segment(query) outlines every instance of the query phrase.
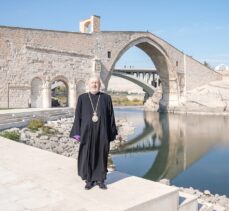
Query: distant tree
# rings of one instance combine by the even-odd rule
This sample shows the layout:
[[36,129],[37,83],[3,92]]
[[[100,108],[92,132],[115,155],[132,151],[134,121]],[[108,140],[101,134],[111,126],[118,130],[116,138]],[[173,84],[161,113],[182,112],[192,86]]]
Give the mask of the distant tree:
[[207,68],[213,69],[210,64],[205,61],[204,62],[204,66],[209,67]]

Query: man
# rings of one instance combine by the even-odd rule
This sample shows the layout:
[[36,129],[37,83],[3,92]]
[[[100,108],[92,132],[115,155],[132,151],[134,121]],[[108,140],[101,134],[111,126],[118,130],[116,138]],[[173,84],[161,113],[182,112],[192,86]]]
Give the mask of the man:
[[100,91],[100,87],[101,85],[99,76],[92,76],[89,81],[89,92],[83,94],[79,96],[75,113],[75,117],[72,129],[70,135],[70,137],[74,138],[80,141],[80,145],[78,157],[78,174],[82,179],[86,181],[85,189],[90,190],[96,182],[102,190],[107,188],[104,182],[106,178],[107,170],[107,165],[110,143],[110,141],[114,140],[117,134],[117,132],[113,108],[112,101],[110,96]]

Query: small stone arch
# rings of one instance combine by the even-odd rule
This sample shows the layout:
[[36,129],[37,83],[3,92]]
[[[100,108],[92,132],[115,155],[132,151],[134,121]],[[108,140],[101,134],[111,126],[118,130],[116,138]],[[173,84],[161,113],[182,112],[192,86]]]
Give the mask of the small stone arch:
[[55,76],[51,81],[52,84],[53,82],[58,80],[63,81],[67,86],[69,82],[69,81],[65,76],[61,75],[57,76]]
[[[67,107],[69,103],[69,88],[68,79],[64,76],[61,75],[59,76],[54,77],[51,81],[50,92],[51,90],[51,106],[54,107]],[[54,89],[63,85],[65,86],[65,91],[63,91],[62,96],[59,96],[57,97],[62,99],[56,99],[56,96],[54,96],[55,94]]]
[[43,80],[39,77],[36,77],[31,80],[31,98],[30,96],[31,101],[29,103],[29,107],[36,108],[42,108],[43,104],[42,89],[43,84]]

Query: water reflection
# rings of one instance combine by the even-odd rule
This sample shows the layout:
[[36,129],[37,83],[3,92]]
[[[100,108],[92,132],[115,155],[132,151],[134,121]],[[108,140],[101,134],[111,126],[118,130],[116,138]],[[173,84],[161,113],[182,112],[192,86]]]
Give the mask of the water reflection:
[[[186,187],[192,186],[201,190],[208,189],[214,192],[229,195],[229,170],[228,166],[229,160],[229,117],[221,116],[182,115],[176,114],[161,114],[153,112],[146,112],[142,111],[142,116],[144,123],[142,132],[130,140],[118,150],[112,152],[112,158],[117,170],[156,181],[163,178],[171,179],[173,184]],[[215,183],[215,187],[211,186]]]

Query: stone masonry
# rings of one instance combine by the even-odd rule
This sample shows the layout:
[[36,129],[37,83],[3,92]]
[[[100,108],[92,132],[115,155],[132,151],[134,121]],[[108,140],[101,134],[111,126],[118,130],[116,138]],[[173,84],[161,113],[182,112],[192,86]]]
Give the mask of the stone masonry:
[[30,106],[46,108],[51,107],[51,83],[57,80],[64,82],[68,89],[68,107],[75,107],[78,95],[85,91],[87,82],[89,76],[96,73],[100,75],[102,80],[103,88],[106,89],[113,70],[118,59],[131,47],[136,46],[143,50],[154,62],[155,66],[159,73],[162,84],[162,98],[160,102],[160,106],[167,109],[181,106],[181,102],[185,105],[186,92],[213,81],[222,79],[222,76],[175,48],[165,41],[149,32],[128,32],[100,31],[100,17],[93,16],[89,19],[81,22],[80,27],[80,32],[70,32],[0,26],[0,108],[26,108]]

